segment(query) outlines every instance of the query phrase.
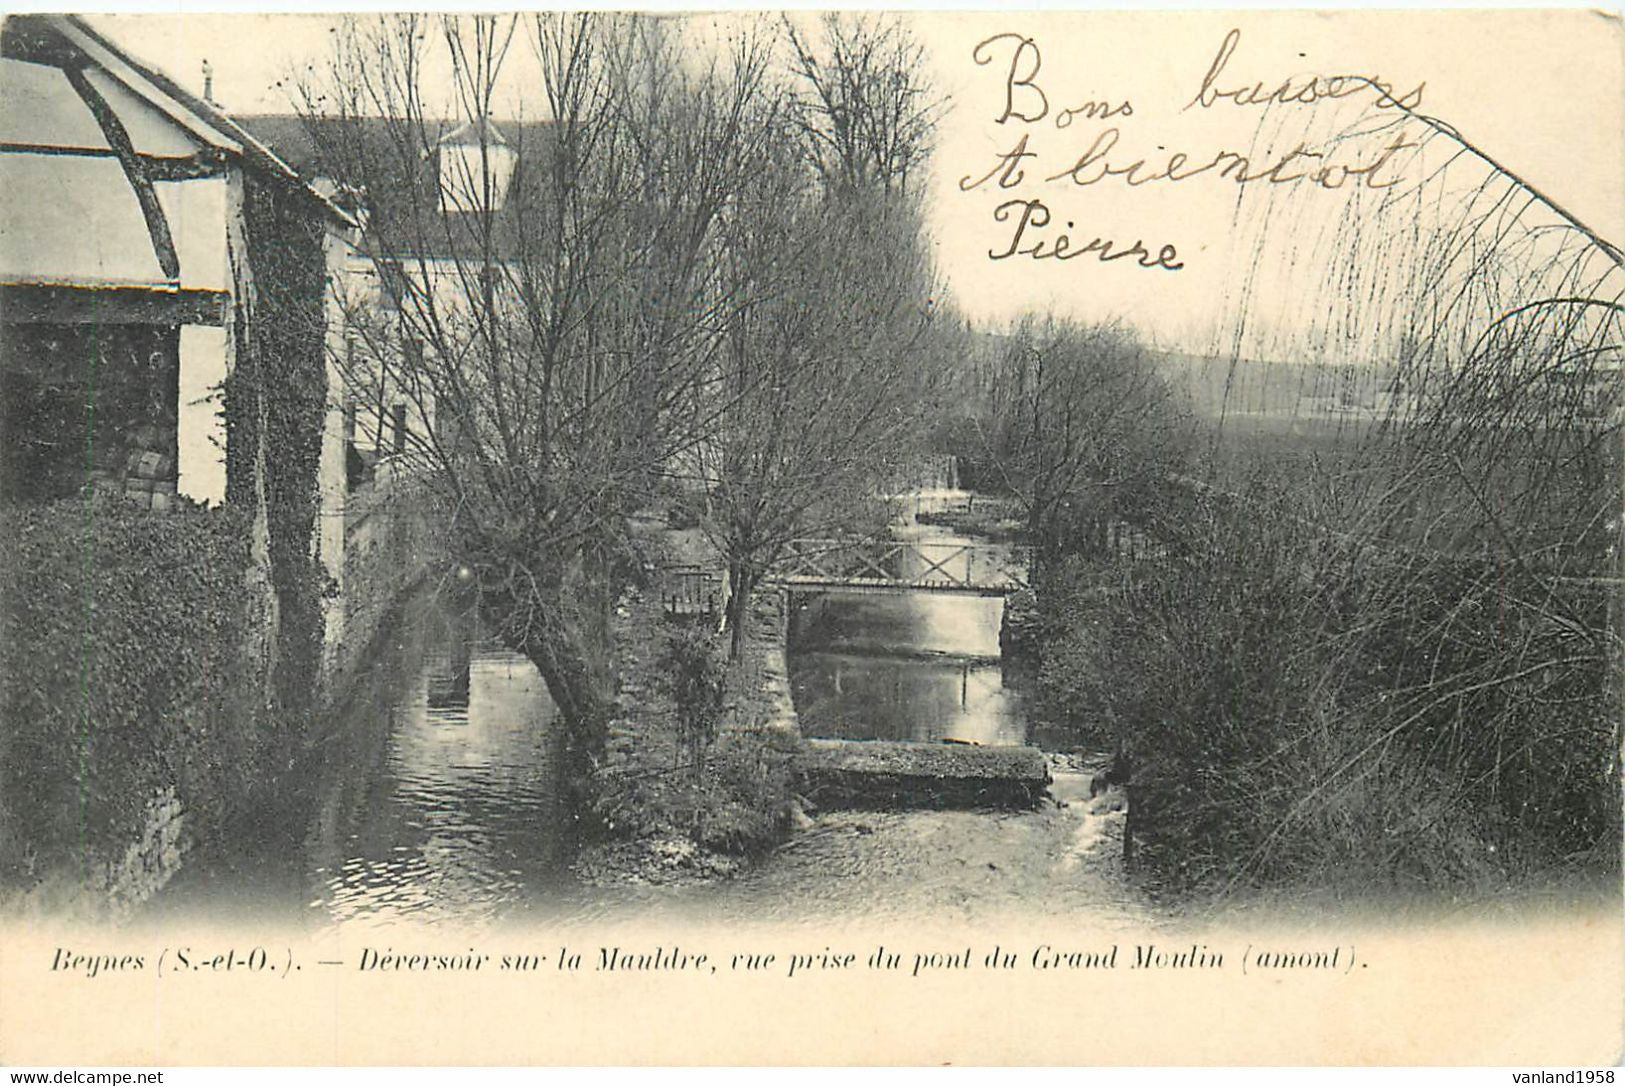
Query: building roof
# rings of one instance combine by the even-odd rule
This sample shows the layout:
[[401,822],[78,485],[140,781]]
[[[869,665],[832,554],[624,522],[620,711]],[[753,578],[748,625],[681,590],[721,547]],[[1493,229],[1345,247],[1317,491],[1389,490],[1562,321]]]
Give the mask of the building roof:
[[[371,217],[373,241],[386,234],[391,255],[439,259],[468,258],[484,251],[484,229],[490,226],[495,256],[511,259],[525,244],[527,231],[523,216],[537,205],[547,171],[540,158],[551,142],[552,124],[544,122],[493,121],[427,120],[419,124],[392,117],[307,117],[291,114],[240,115],[242,125],[312,183],[325,183],[337,192],[352,191]],[[514,155],[513,172],[500,208],[490,217],[470,211],[444,210],[441,203],[439,151],[446,146],[479,145],[482,135],[491,147],[502,147]]]
[[438,141],[440,145],[467,145],[478,146],[482,143],[497,146],[508,146],[508,142],[500,130],[489,117],[482,117],[478,119],[466,121],[441,137]]
[[42,14],[8,17],[4,29],[3,55],[50,65],[87,59],[105,71],[136,96],[161,112],[205,146],[241,157],[245,165],[294,187],[334,219],[352,226],[354,220],[327,198],[304,183],[297,172],[266,145],[213,104],[190,92],[156,67],[144,63],[88,24],[82,17],[72,15]]
[[8,288],[85,288],[228,291],[231,287],[224,219],[228,209],[227,174],[236,167],[290,199],[301,215],[350,227],[358,224],[259,141],[218,110],[136,59],[75,16],[44,14],[12,16],[0,24],[0,237],[0,282]]

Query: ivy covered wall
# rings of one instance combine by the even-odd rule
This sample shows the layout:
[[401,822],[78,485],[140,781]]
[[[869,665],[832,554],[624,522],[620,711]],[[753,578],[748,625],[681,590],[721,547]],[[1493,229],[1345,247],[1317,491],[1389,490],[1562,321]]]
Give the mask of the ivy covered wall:
[[278,719],[284,727],[296,726],[313,708],[323,640],[322,596],[329,578],[314,554],[319,502],[318,474],[327,398],[325,225],[305,195],[245,174],[242,187],[235,365],[226,385],[227,503],[262,507],[270,586],[275,594],[276,635],[271,660],[270,688]]
[[[47,500],[0,502],[0,552],[7,555],[9,579],[0,591],[0,882],[14,891],[66,876],[88,890],[110,890],[134,843],[160,839],[170,846],[182,811],[188,839],[207,845],[226,838],[233,820],[247,816],[300,764],[322,692],[323,595],[332,582],[316,556],[319,462],[327,396],[324,313],[326,285],[325,221],[307,193],[240,173],[225,224],[234,272],[222,408],[226,440],[226,503],[213,509],[178,500],[159,510],[94,486],[71,487]],[[162,384],[140,383],[157,405],[132,397],[121,434],[155,424],[174,441],[174,375],[166,368]],[[133,344],[174,341],[174,329],[82,326],[67,337]],[[133,454],[122,446],[100,459],[123,466]],[[155,809],[166,816],[161,834],[151,824]]]
[[11,571],[0,598],[0,865],[7,884],[24,886],[63,867],[91,879],[123,842],[139,835],[145,808],[157,793],[172,786],[198,826],[224,821],[228,798],[238,796],[277,758],[252,702],[242,698],[248,614],[242,584],[248,561],[244,510],[186,507],[158,515],[114,495],[92,494],[87,497],[8,508],[0,519],[0,545]]

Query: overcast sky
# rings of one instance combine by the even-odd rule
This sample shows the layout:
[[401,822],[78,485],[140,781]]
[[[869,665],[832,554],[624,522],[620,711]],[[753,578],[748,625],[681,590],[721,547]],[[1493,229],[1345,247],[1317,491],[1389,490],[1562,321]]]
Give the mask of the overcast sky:
[[[932,82],[947,98],[934,165],[930,218],[955,302],[973,317],[1000,321],[1026,309],[1050,307],[1091,319],[1124,316],[1166,342],[1197,342],[1229,301],[1226,288],[1257,239],[1234,226],[1239,189],[1214,171],[1179,182],[1131,186],[1115,177],[1087,187],[1043,179],[1065,170],[1111,128],[1117,140],[1107,160],[1118,167],[1145,158],[1149,169],[1178,152],[1189,167],[1253,143],[1263,111],[1224,99],[1192,106],[1228,37],[1233,47],[1210,89],[1221,92],[1262,83],[1266,90],[1316,74],[1380,76],[1402,94],[1423,85],[1418,110],[1443,119],[1613,242],[1625,241],[1625,86],[1618,21],[1596,13],[1572,10],[1542,12],[1361,13],[1223,12],[914,13],[913,25],[930,52]],[[231,112],[285,111],[289,104],[277,81],[325,56],[334,21],[322,15],[151,15],[92,16],[110,37],[197,90],[205,57],[213,66],[216,98]],[[1140,267],[1140,261],[990,259],[1011,244],[1018,207],[996,220],[996,209],[1008,200],[1037,198],[1052,212],[1048,230],[1029,229],[1025,242],[1068,232],[1076,248],[1099,236],[1123,250],[1138,240],[1152,257],[1173,245],[1180,270]],[[1342,194],[1296,183],[1273,188],[1270,198],[1291,203],[1309,221],[1337,222],[1349,207]],[[1021,185],[961,191],[961,179],[984,175],[1025,134],[1029,153]],[[1036,121],[1005,118],[1006,84],[1020,39],[1031,39],[1042,58],[1035,75],[1030,45],[1017,67],[1038,88],[1016,87],[1014,105]],[[1346,103],[1299,104],[1271,115],[1309,131]],[[1108,119],[1075,116],[1063,128],[1061,110],[1104,101],[1118,112]],[[1383,144],[1347,147],[1345,163],[1371,165]],[[976,46],[1001,34],[981,52],[987,64],[975,63]],[[1266,187],[1247,185],[1245,200]]]

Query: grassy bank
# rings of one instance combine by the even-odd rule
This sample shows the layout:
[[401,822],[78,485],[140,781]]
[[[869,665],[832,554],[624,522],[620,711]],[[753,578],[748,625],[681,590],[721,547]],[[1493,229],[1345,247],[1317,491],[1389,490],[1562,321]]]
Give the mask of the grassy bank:
[[1503,566],[1382,554],[1336,543],[1293,519],[1256,508],[1243,513],[1211,511],[1196,549],[1176,560],[1138,564],[1102,593],[1100,570],[1077,562],[1047,587],[1040,679],[1042,704],[1080,743],[1123,752],[1142,867],[1167,885],[1198,891],[1296,885],[1366,894],[1408,890],[1488,891],[1538,880],[1616,869],[1619,811],[1616,710],[1608,676],[1618,647],[1602,592],[1558,585]]

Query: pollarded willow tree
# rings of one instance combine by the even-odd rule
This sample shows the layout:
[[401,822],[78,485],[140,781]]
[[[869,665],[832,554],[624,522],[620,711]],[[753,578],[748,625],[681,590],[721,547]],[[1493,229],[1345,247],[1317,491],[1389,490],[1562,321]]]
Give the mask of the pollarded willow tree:
[[399,458],[444,515],[457,558],[471,571],[484,615],[504,642],[536,662],[581,758],[600,745],[609,705],[592,613],[606,609],[628,514],[646,498],[651,481],[702,437],[720,412],[714,360],[742,305],[722,260],[732,207],[768,165],[784,156],[765,50],[746,37],[701,63],[685,53],[673,23],[630,16],[538,14],[524,17],[395,17],[347,21],[329,70],[303,86],[305,116],[324,169],[368,215],[363,245],[380,289],[347,297],[353,348],[346,364],[354,385],[381,384],[408,404],[414,425],[396,428]]

